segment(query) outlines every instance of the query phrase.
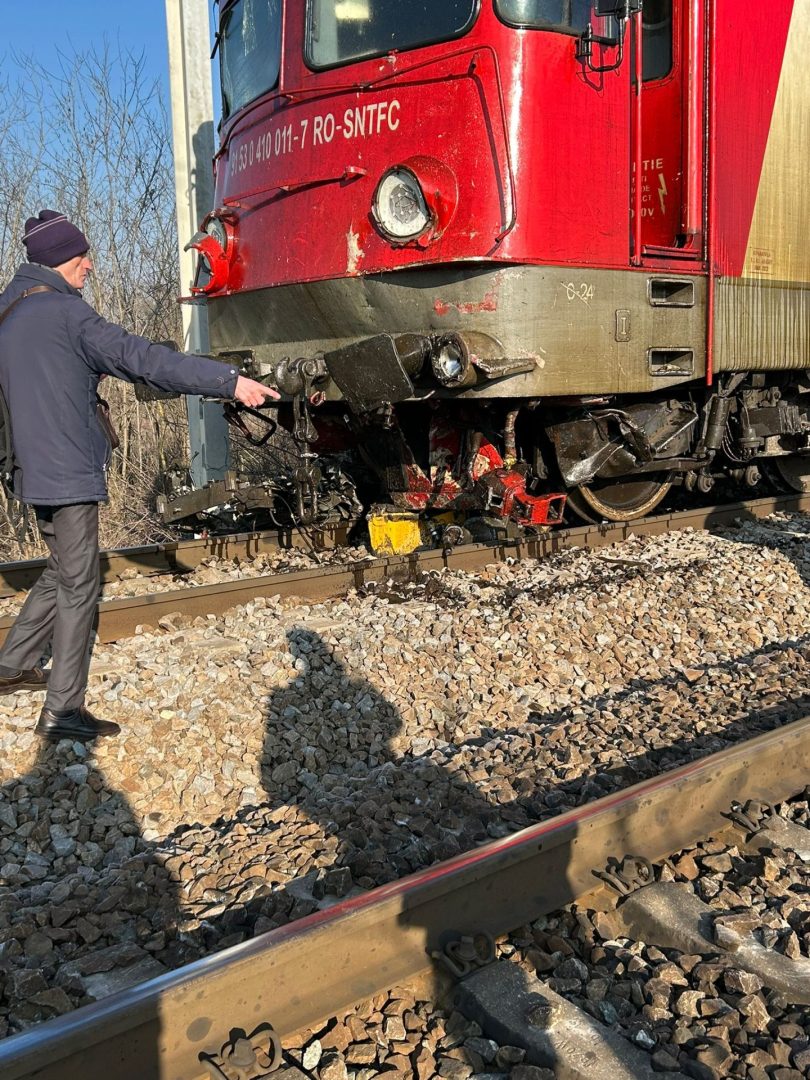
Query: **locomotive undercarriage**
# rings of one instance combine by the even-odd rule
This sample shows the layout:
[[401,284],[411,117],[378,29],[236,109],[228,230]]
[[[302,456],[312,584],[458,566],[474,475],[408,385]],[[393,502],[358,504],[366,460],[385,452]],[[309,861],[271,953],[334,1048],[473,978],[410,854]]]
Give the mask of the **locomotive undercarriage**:
[[810,490],[810,387],[804,373],[778,376],[762,373],[737,373],[722,376],[712,389],[690,387],[676,396],[671,392],[656,399],[604,399],[583,404],[571,417],[550,426],[548,433],[554,447],[557,466],[569,492],[569,504],[585,520],[629,520],[649,514],[675,484],[690,493],[708,494],[718,481],[729,480],[746,489],[767,488],[781,492]]
[[[263,423],[285,430],[294,460],[290,469],[256,485],[225,484],[220,492],[195,493],[196,511],[205,510],[211,520],[245,510],[287,526],[351,525],[373,506],[420,517],[425,543],[443,538],[491,539],[574,520],[632,520],[649,514],[674,487],[706,496],[719,481],[731,481],[748,490],[810,491],[810,383],[804,373],[739,373],[722,375],[713,388],[693,384],[649,395],[471,401],[442,397],[376,403],[367,407],[327,401],[318,387],[324,367],[314,360],[291,363],[280,381],[301,391]],[[257,442],[256,426],[242,423],[243,430]]]
[[490,524],[530,527],[558,522],[562,495],[566,496],[569,509],[584,520],[630,520],[648,515],[675,485],[687,493],[708,494],[719,481],[731,481],[747,490],[810,491],[810,385],[805,378],[742,373],[723,377],[715,388],[689,387],[676,396],[672,390],[653,399],[646,397],[502,401],[483,405],[439,400],[426,407],[410,403],[378,411],[350,424],[361,453],[380,481],[378,497],[397,507],[427,513],[454,510],[471,519],[486,518]]

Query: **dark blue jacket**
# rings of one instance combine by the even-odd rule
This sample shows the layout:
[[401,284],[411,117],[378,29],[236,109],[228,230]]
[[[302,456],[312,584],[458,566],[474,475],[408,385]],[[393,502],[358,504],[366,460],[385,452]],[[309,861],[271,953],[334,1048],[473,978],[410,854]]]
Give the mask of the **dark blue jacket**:
[[34,264],[22,264],[0,298],[0,314],[27,288],[45,283],[57,291],[34,294],[20,301],[0,326],[0,386],[9,407],[17,468],[14,481],[15,493],[25,503],[53,505],[105,501],[107,497],[105,474],[110,448],[96,415],[96,393],[100,375],[104,374],[164,390],[215,397],[233,397],[238,370],[209,358],[183,354],[132,334],[100,317],[56,271]]

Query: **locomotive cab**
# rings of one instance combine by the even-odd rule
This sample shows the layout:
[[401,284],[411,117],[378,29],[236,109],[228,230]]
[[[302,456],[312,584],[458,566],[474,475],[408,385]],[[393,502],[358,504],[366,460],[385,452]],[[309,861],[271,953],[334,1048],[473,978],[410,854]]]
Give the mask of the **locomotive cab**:
[[[316,459],[347,454],[372,481],[371,497],[405,510],[457,512],[524,528],[559,520],[563,500],[588,519],[630,519],[651,512],[674,483],[706,491],[719,476],[759,483],[758,459],[772,458],[781,483],[803,488],[809,425],[802,379],[808,344],[806,269],[789,249],[809,211],[806,191],[794,191],[801,211],[792,217],[775,208],[796,174],[787,143],[807,122],[806,86],[800,60],[809,0],[762,5],[718,0],[419,0],[222,0],[217,33],[224,113],[216,169],[216,204],[196,241],[202,264],[196,288],[207,300],[212,347],[218,354],[243,357],[253,373],[275,381],[288,398],[278,414],[302,452],[298,509],[309,508],[324,474]],[[744,149],[735,138],[743,121],[751,129]]]

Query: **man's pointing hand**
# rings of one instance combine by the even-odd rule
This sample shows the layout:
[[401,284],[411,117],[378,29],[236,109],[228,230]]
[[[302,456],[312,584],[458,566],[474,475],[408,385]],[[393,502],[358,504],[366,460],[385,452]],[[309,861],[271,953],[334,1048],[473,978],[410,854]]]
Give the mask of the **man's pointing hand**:
[[262,383],[240,376],[237,379],[234,395],[235,400],[246,406],[254,408],[261,406],[267,398],[279,400],[281,396],[278,391]]

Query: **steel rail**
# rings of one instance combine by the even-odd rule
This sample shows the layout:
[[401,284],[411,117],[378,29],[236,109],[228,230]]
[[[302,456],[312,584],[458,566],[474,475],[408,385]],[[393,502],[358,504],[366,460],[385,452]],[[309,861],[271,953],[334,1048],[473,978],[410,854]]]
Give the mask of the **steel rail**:
[[[284,550],[327,550],[348,542],[348,527],[339,526],[318,532],[317,538],[308,537],[295,528],[230,534],[219,534],[188,540],[169,541],[159,544],[104,550],[100,554],[101,583],[115,582],[124,571],[133,569],[146,576],[194,571],[204,559],[212,557],[252,559],[263,553],[277,553]],[[31,560],[0,563],[0,599],[8,598],[34,584],[47,563],[45,557]]]
[[[107,642],[133,635],[139,625],[156,626],[161,617],[178,612],[188,616],[219,615],[258,596],[298,597],[304,600],[321,600],[344,595],[348,590],[391,579],[413,580],[420,574],[443,569],[471,571],[508,559],[545,558],[555,553],[575,548],[594,549],[619,542],[631,536],[654,536],[685,528],[705,530],[731,526],[737,521],[762,519],[775,512],[810,511],[810,495],[768,498],[676,512],[627,523],[593,525],[552,530],[536,537],[416,552],[411,555],[361,561],[306,570],[243,578],[216,585],[185,588],[99,603],[97,625],[98,640]],[[278,548],[272,534],[242,534],[238,536],[213,537],[170,549],[164,553],[175,560],[186,560],[189,569],[207,555],[253,554]],[[122,557],[122,566],[164,557],[159,548],[143,548],[105,554]],[[14,618],[0,619],[0,645],[4,641]]]
[[733,803],[754,799],[775,803],[803,791],[810,773],[810,717],[586,805],[318,913],[0,1042],[0,1075],[5,1080],[77,1080],[108,1075],[119,1080],[195,1080],[204,1073],[200,1056],[219,1052],[237,1029],[249,1034],[269,1024],[281,1038],[303,1028],[309,1028],[376,993],[416,978],[430,970],[429,953],[459,935],[504,933],[593,891],[596,872],[612,857],[630,854],[658,860],[728,826],[727,815]]

